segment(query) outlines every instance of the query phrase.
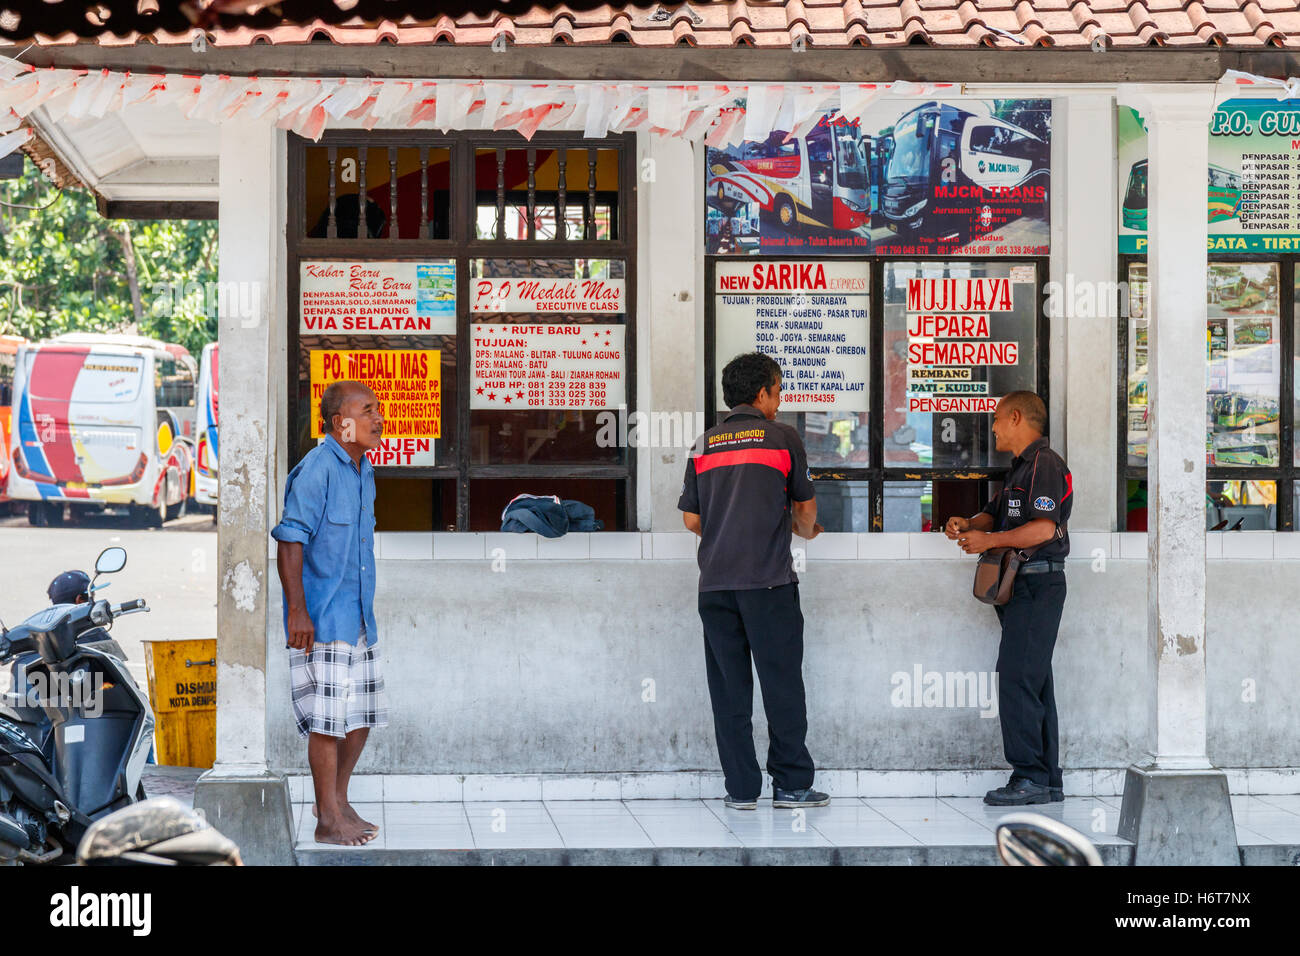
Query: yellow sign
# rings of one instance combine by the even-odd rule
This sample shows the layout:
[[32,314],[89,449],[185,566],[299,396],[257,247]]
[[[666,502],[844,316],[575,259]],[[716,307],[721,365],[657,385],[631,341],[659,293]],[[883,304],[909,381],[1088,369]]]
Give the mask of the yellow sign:
[[310,353],[311,402],[315,413],[312,417],[312,438],[318,438],[325,433],[319,415],[319,403],[326,387],[337,380],[359,381],[370,387],[379,399],[384,420],[383,445],[370,454],[372,465],[428,465],[433,463],[433,441],[441,437],[442,398],[441,385],[441,354],[439,350],[317,350]]

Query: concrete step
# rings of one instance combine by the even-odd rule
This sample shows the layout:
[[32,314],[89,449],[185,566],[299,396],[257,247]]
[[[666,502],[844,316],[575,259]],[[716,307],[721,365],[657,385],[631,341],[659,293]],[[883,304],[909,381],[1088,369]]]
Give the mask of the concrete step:
[[[594,866],[663,865],[890,865],[913,866],[982,866],[999,864],[995,847],[978,845],[869,847],[809,847],[787,846],[757,847],[602,847],[478,849],[390,848],[329,848],[317,844],[307,847],[299,846],[296,852],[299,866],[354,865],[456,866],[553,865]],[[1129,865],[1133,846],[1113,844],[1098,847],[1105,865]]]
[[[316,843],[310,803],[293,803],[299,865],[996,865],[995,828],[1011,808],[986,807],[979,798],[878,798],[834,797],[830,806],[799,811],[777,810],[764,800],[754,812],[729,809],[718,799],[619,800],[356,802],[360,816],[381,826],[378,836],[364,847],[336,847]],[[1232,797],[1241,861],[1247,865],[1300,865],[1300,796]],[[1061,821],[1089,837],[1108,866],[1131,864],[1134,846],[1117,835],[1120,798],[1072,797],[1063,802],[1026,808]]]

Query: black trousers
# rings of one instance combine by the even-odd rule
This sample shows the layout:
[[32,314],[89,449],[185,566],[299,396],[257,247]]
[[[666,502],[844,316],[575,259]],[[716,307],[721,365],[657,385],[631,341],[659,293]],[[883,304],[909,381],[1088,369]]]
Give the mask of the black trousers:
[[1059,735],[1051,663],[1066,594],[1065,572],[1056,571],[1016,577],[1011,601],[996,609],[1003,628],[996,671],[999,676],[999,712],[1005,757],[1017,774],[1045,786],[1061,787],[1062,773],[1059,763]]
[[807,728],[805,693],[802,677],[803,625],[797,583],[778,587],[743,590],[709,591],[699,593],[699,610],[703,625],[707,674],[719,755],[728,794],[740,800],[756,799],[762,790],[762,777],[754,751],[752,718],[753,698],[753,670],[757,669],[769,733],[767,768],[775,787],[791,791],[811,787],[815,768],[805,743]]

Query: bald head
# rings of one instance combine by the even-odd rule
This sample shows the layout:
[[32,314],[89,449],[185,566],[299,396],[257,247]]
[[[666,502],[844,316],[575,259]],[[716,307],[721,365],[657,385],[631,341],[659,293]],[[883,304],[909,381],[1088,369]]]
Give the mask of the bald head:
[[1018,412],[1026,424],[1040,435],[1047,431],[1047,412],[1044,402],[1036,393],[1026,390],[1020,390],[1009,393],[1002,398],[997,407],[998,412],[1005,411],[1008,415],[1013,412]]

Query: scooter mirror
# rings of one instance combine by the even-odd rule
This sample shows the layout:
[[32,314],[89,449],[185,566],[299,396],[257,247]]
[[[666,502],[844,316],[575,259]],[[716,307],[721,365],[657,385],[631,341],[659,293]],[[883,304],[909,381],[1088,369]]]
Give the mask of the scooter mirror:
[[1100,855],[1093,844],[1085,836],[1056,820],[1041,814],[1029,813],[1015,813],[1004,817],[997,826],[996,837],[998,856],[1005,865],[1017,866],[1103,866]]
[[112,547],[104,550],[99,556],[94,567],[97,574],[105,574],[118,572],[124,568],[127,560],[127,553],[125,549],[120,547]]

